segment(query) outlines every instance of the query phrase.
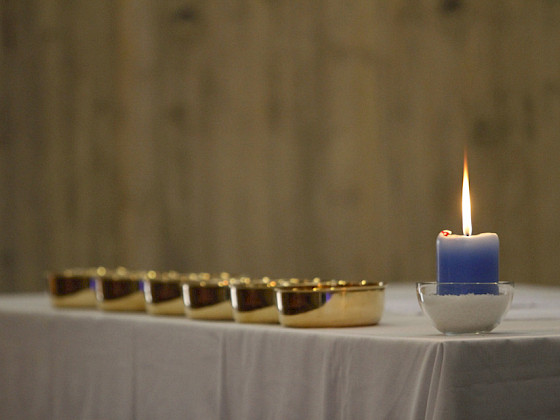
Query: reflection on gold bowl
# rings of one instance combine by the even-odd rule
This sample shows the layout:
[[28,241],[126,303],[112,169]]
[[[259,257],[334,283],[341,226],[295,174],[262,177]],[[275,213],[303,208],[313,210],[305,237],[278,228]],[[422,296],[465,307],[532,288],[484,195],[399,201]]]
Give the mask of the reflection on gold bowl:
[[369,282],[364,280],[357,282],[351,282],[342,280],[322,281],[311,283],[276,288],[276,296],[280,322],[283,326],[294,327],[341,327],[370,325],[377,324],[381,318],[384,306],[384,293],[385,285],[381,282]]
[[217,320],[232,320],[233,318],[230,296],[229,282],[230,276],[228,273],[219,273],[215,274],[205,273],[189,274],[182,282],[184,309],[187,316],[192,319]]
[[95,307],[96,303],[94,279],[95,279],[95,269],[70,269],[60,272],[50,272],[46,274],[49,294],[52,305],[56,307],[71,307],[75,308],[84,307]]

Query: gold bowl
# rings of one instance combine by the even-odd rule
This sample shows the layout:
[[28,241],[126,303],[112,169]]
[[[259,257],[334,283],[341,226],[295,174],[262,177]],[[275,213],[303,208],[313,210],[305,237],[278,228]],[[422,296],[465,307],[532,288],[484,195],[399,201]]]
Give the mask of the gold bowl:
[[233,311],[233,317],[236,322],[245,323],[278,323],[279,321],[275,298],[275,287],[282,281],[278,280],[273,280],[267,277],[257,278],[242,277],[230,279],[231,299],[231,303]]
[[185,311],[182,297],[181,276],[179,273],[173,271],[163,272],[149,271],[142,277],[144,296],[146,305],[146,309],[149,314],[156,315],[185,315]]
[[50,272],[46,274],[48,290],[52,305],[56,307],[68,307],[72,308],[87,307],[96,307],[95,284],[95,269],[78,269],[65,270],[61,272]]
[[280,322],[283,326],[292,327],[342,327],[372,325],[377,324],[381,318],[384,306],[384,295],[385,285],[381,282],[369,282],[365,280],[357,282],[352,282],[341,280],[319,281],[312,283],[303,283],[299,285],[281,286],[275,289]]
[[124,268],[120,267],[115,270],[108,270],[101,266],[97,271],[95,282],[97,308],[108,311],[144,311],[146,308],[145,299],[143,291],[143,284],[141,280],[143,274],[139,272],[130,271]]
[[186,275],[182,282],[182,291],[184,306],[184,310],[187,316],[192,319],[215,320],[232,320],[233,316],[231,304],[229,282],[231,276],[227,273],[220,273],[216,274],[204,273]]

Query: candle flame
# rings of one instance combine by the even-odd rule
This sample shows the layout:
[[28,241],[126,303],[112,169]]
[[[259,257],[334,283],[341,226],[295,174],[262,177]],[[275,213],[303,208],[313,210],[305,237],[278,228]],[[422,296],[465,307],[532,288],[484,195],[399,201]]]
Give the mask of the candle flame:
[[462,192],[462,220],[463,232],[465,236],[470,236],[472,233],[471,208],[470,196],[469,181],[468,172],[467,155],[465,150],[464,159],[463,181]]

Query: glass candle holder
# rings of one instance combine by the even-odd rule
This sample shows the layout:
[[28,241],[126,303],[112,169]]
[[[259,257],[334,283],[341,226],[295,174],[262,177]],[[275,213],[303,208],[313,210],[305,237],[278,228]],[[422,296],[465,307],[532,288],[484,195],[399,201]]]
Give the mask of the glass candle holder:
[[423,312],[429,318],[436,329],[445,334],[478,334],[490,332],[500,324],[503,317],[509,309],[514,295],[514,284],[509,282],[483,283],[462,283],[470,293],[459,294],[453,289],[453,293],[445,294],[440,291],[445,290],[452,290],[449,283],[427,282],[417,284],[416,288],[418,301]]

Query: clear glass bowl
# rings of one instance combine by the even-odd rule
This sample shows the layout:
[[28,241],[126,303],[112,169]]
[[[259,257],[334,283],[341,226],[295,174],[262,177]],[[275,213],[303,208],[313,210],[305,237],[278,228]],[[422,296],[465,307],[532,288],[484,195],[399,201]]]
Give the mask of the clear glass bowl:
[[432,322],[436,329],[445,334],[477,334],[490,332],[499,325],[503,317],[508,311],[514,295],[514,284],[509,282],[487,283],[445,283],[430,282],[426,283],[418,283],[416,288],[418,300],[423,312]]

